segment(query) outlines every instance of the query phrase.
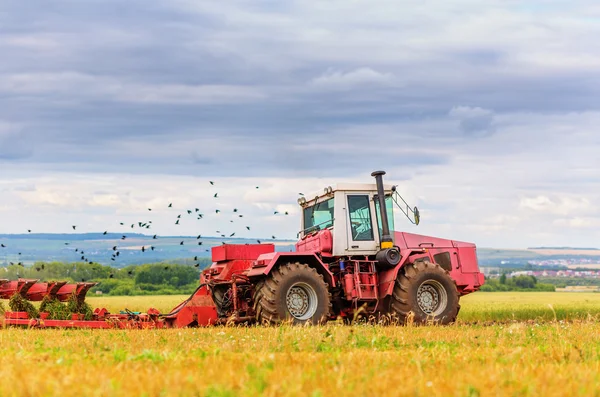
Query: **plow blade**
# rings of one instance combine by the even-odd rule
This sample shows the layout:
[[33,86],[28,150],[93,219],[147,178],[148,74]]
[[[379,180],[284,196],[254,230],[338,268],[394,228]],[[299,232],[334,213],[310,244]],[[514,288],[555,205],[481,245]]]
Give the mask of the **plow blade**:
[[17,293],[29,301],[42,301],[47,296],[51,298],[55,298],[62,302],[66,302],[74,293],[78,301],[82,302],[90,288],[98,284],[96,283],[88,283],[84,282],[69,284],[65,281],[53,282],[39,282],[35,279],[19,279],[14,281],[4,280],[0,280],[0,298],[5,299],[9,299]]
[[[111,314],[105,309],[96,308],[90,318],[86,319],[84,314],[72,313],[69,320],[50,318],[50,312],[40,312],[38,318],[32,318],[28,312],[20,311],[5,311],[4,325],[15,326],[66,328],[91,328],[108,329],[112,328],[131,329],[160,328],[176,328],[213,325],[218,323],[217,311],[209,290],[206,285],[201,285],[191,296],[168,313],[162,315],[158,310],[151,308],[145,313],[133,312],[126,309],[118,314]],[[12,281],[0,279],[0,298],[8,299],[17,294],[30,301],[41,301],[46,297],[55,298],[61,302],[66,302],[73,294],[82,304],[87,293],[96,283],[88,283],[84,282],[68,284],[64,281],[56,282],[40,282],[34,279],[20,279]]]

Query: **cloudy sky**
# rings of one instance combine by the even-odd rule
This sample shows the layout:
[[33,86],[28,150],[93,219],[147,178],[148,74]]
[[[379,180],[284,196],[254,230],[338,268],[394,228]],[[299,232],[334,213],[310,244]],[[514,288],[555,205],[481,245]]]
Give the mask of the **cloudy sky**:
[[[294,238],[298,227],[297,192],[311,192],[338,181],[370,182],[370,171],[383,168],[407,199],[422,208],[423,223],[417,228],[397,216],[397,229],[476,242],[479,246],[516,248],[537,245],[600,246],[600,6],[594,1],[451,0],[431,2],[390,0],[272,1],[122,0],[54,1],[2,1],[0,12],[0,233],[69,232],[75,223],[80,231],[120,231],[118,223],[152,219],[157,234],[216,234],[216,230],[246,236]],[[206,215],[202,222],[187,218],[175,227],[173,218],[186,209],[199,207]],[[231,224],[233,208],[246,216]],[[276,209],[291,215],[272,215]]]

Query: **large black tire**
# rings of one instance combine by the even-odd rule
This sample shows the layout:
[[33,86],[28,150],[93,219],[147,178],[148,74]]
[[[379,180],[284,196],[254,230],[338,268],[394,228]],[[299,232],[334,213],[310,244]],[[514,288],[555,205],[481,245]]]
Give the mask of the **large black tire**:
[[455,283],[446,270],[442,269],[439,265],[428,261],[417,261],[403,267],[398,273],[390,303],[390,313],[397,316],[402,323],[412,321],[417,324],[432,322],[440,324],[448,324],[455,321],[460,308],[458,291]]
[[254,297],[254,307],[258,324],[273,325],[279,324],[284,321],[289,321],[295,324],[321,324],[327,321],[332,305],[327,283],[325,283],[322,276],[314,269],[305,264],[295,263],[280,266],[272,270],[269,276],[256,285]]

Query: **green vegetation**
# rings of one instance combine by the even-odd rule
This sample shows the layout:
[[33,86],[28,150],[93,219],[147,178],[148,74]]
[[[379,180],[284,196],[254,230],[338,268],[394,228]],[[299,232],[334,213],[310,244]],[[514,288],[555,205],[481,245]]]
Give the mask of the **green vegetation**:
[[199,268],[187,265],[163,263],[137,265],[133,265],[118,269],[103,265],[79,262],[75,263],[51,262],[37,262],[31,267],[24,267],[13,265],[7,267],[3,278],[14,279],[19,277],[37,279],[44,281],[64,280],[74,282],[95,282],[100,283],[91,290],[90,295],[100,290],[103,294],[116,295],[159,295],[188,294],[194,291],[198,285],[200,272]]
[[486,283],[482,286],[481,291],[485,292],[510,291],[555,291],[555,285],[544,283],[539,283],[535,276],[522,275],[508,278],[504,272],[499,278],[486,278]]
[[[110,396],[329,396],[414,395],[425,396],[585,396],[596,395],[600,381],[600,342],[597,336],[600,331],[600,294],[543,292],[473,293],[460,299],[462,307],[457,324],[448,326],[417,326],[343,325],[333,322],[323,326],[305,327],[224,327],[134,330],[95,330],[10,328],[2,330],[3,354],[0,358],[2,376],[9,396],[79,396],[83,395]],[[149,297],[102,297],[89,298],[91,306],[107,307],[112,312],[125,306],[135,311],[155,306],[160,309],[173,307],[183,296]],[[8,388],[17,383],[19,388]]]

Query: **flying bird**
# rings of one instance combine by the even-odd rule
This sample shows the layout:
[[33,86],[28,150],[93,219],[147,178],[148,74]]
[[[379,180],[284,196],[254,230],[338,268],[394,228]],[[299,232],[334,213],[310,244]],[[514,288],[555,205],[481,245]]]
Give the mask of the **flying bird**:
[[152,209],[150,208],[148,208],[148,211],[152,211]]
[[181,214],[177,216],[177,219],[180,219],[181,218]]
[[198,234],[197,239],[200,239],[201,237],[201,235],[199,235]]
[[199,246],[203,244],[203,242],[198,242],[198,244]]
[[234,233],[233,233],[228,237],[233,237],[235,235],[235,231]]
[[112,250],[115,251],[117,250],[117,246],[113,246]]
[[145,246],[143,246],[141,250],[143,251],[141,252],[145,252]]
[[110,273],[109,278],[114,278],[114,276],[115,275],[111,274]]
[[103,234],[103,235],[107,235],[107,231],[106,230]]
[[74,226],[76,225],[72,226],[73,230],[76,230],[76,226]]
[[172,204],[171,202],[168,206],[168,208],[172,208]]
[[120,225],[124,225],[124,223],[122,222],[120,222]]
[[287,212],[286,210],[285,215],[289,215],[288,210]]
[[189,214],[192,214],[193,211],[191,210],[187,210],[188,215]]
[[195,212],[199,212],[199,208],[195,208]]
[[233,210],[234,213],[238,212],[238,210],[239,209],[235,208]]
[[218,193],[215,193],[213,197],[216,198],[218,198]]
[[250,230],[250,227],[248,226],[246,226],[247,230]]
[[156,247],[152,246],[150,247],[153,252],[155,249],[155,248]]
[[214,185],[214,182],[213,181],[209,181],[211,185]]
[[155,235],[154,234],[153,239],[157,239],[157,235]]
[[220,214],[220,210],[217,209],[217,210],[214,211],[218,214],[219,212]]
[[179,225],[179,221],[180,223],[179,219],[174,223],[177,225]]
[[278,214],[279,212],[278,211],[274,211],[274,215]]
[[193,266],[196,267],[196,268],[200,266],[200,264],[198,263]]
[[194,261],[197,261],[198,259],[198,258],[196,255],[194,258]]
[[28,233],[31,233],[31,231],[32,230],[28,229]]
[[1,249],[2,248],[6,248],[6,247],[4,244],[0,244]]
[[256,240],[258,244],[261,244],[261,241],[260,240]]
[[184,245],[184,241],[182,241],[181,240],[180,245]]
[[276,237],[274,236],[272,236],[272,239],[276,239]]
[[123,237],[122,235],[122,240],[125,240],[126,238],[125,234]]

